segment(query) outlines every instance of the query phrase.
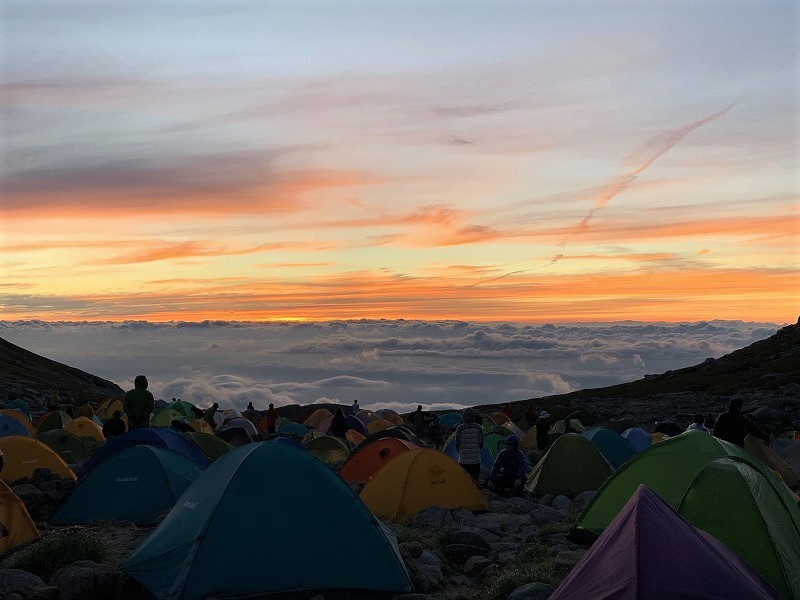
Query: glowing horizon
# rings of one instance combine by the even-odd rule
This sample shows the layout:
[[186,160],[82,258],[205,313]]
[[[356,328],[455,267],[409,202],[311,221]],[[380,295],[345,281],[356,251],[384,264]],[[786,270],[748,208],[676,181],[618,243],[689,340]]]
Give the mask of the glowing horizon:
[[120,2],[109,5],[11,2],[6,9],[3,93],[5,130],[0,236],[0,320],[211,320],[319,321],[345,319],[446,319],[478,322],[703,321],[716,319],[795,323],[800,289],[798,183],[796,5],[743,3],[722,11],[712,3],[559,7],[536,3],[411,6],[400,3],[228,5],[204,0],[165,7]]

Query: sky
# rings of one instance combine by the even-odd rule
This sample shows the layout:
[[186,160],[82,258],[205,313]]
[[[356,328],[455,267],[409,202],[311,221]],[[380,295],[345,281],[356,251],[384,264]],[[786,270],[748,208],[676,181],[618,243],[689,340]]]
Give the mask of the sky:
[[54,1],[6,1],[2,8],[2,187],[0,191],[0,318],[9,320],[316,321],[369,318],[525,323],[637,320],[681,323],[717,319],[786,323],[797,320],[798,276],[798,5],[793,2],[440,2]]
[[243,322],[221,321],[156,323],[141,321],[113,322],[60,322],[34,320],[26,321],[0,321],[0,337],[33,352],[115,382],[125,390],[132,389],[134,376],[144,374],[155,397],[168,401],[175,397],[206,407],[216,400],[222,408],[244,409],[249,401],[263,411],[271,402],[277,406],[330,402],[349,405],[356,397],[362,407],[410,412],[419,403],[427,410],[443,410],[523,400],[634,381],[647,375],[699,364],[710,357],[716,358],[775,334],[778,326],[768,323],[721,321],[691,323],[633,322],[524,325],[505,323],[471,323],[463,321],[361,320],[314,322]]

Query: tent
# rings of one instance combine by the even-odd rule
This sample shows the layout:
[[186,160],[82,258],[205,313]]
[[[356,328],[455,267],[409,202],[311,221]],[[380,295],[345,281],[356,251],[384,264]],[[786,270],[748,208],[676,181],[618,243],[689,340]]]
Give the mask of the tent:
[[497,411],[489,414],[489,419],[494,422],[494,424],[500,425],[505,422],[509,420],[507,415],[501,411]]
[[76,479],[75,475],[58,454],[41,441],[25,436],[8,436],[0,438],[0,449],[4,456],[5,463],[1,475],[3,481],[14,482],[25,477],[31,477],[35,469],[46,468],[64,478]]
[[677,508],[678,512],[693,525],[714,536],[747,562],[787,600],[800,598],[800,510],[788,495],[783,485],[769,473],[762,472],[738,457],[726,457],[709,462],[697,474],[685,492]]
[[78,417],[65,425],[64,430],[74,434],[82,438],[92,438],[100,442],[106,441],[101,428],[93,421],[85,417]]
[[215,435],[202,432],[188,432],[180,434],[197,445],[200,449],[212,462],[232,449],[231,445]]
[[217,430],[215,435],[233,447],[238,447],[252,443],[253,439],[249,433],[243,427],[225,427]]
[[82,465],[90,458],[92,451],[81,438],[70,432],[62,430],[50,430],[38,435],[37,439],[44,443],[58,454],[66,464]]
[[243,417],[239,416],[229,420],[226,420],[223,426],[217,428],[217,432],[228,430],[229,429],[238,428],[242,429],[251,437],[258,435],[258,431],[251,421]]
[[381,418],[374,412],[370,410],[366,409],[362,409],[355,413],[354,413],[356,417],[360,419],[365,425],[369,425],[372,422]]
[[779,456],[782,460],[791,466],[795,471],[800,471],[800,442],[793,441],[780,451]]
[[281,433],[287,435],[291,435],[302,438],[309,432],[309,429],[303,425],[299,423],[293,422],[289,422],[277,430],[277,433]]
[[534,496],[542,496],[546,494],[573,496],[588,490],[598,490],[613,473],[613,469],[595,446],[587,439],[577,433],[568,433],[559,437],[528,475],[526,487]]
[[660,443],[671,438],[669,435],[659,432],[655,432],[650,435],[652,444],[653,445]]
[[65,425],[69,423],[72,419],[66,412],[57,410],[47,412],[38,419],[35,424],[36,429],[41,432],[53,429],[63,429]]
[[442,427],[445,428],[453,429],[463,422],[463,415],[459,412],[452,412],[437,416]]
[[107,520],[129,521],[137,525],[150,524],[171,508],[185,490],[202,472],[202,468],[184,455],[169,449],[143,445],[128,448],[110,457],[79,482],[53,519],[54,524],[73,524]]
[[608,527],[551,595],[548,600],[599,599],[640,600],[780,600],[778,593],[746,563],[719,541],[690,525],[655,493],[641,484]]
[[[309,428],[316,428],[323,422],[334,415],[327,409],[322,408],[315,411],[307,418],[303,422],[304,425]],[[266,432],[266,426],[264,430]]]
[[637,454],[613,475],[609,478],[578,519],[573,531],[578,536],[596,537],[611,522],[640,484],[645,484],[674,508],[679,504],[692,481],[704,466],[713,460],[730,456],[739,457],[772,476],[760,462],[740,447],[717,438],[701,431],[693,430],[671,438]]
[[497,455],[505,446],[505,441],[509,434],[504,431],[502,433],[493,428],[492,430],[484,434],[484,447],[487,448],[492,457],[493,461],[496,459]]
[[306,450],[327,464],[331,464],[341,462],[346,460],[350,454],[350,449],[346,442],[334,436],[320,435],[304,442],[303,445]]
[[[350,428],[353,429],[365,437],[369,436],[370,432],[367,431],[366,427],[362,421],[353,415],[344,415]],[[333,416],[331,416],[320,424],[317,428],[319,432],[327,434],[329,430]]]
[[31,437],[30,431],[26,428],[24,424],[14,417],[4,414],[0,415],[0,437],[4,437],[12,435],[25,436]]
[[28,403],[22,399],[18,398],[9,402],[6,406],[6,410],[18,410],[22,412],[30,420],[30,407]]
[[612,430],[598,427],[586,431],[581,434],[594,444],[614,469],[618,469],[637,452],[633,445],[627,440]]
[[169,427],[174,419],[180,421],[188,418],[181,412],[167,406],[166,406],[155,413],[150,422],[151,427]]
[[213,463],[183,494],[171,512],[144,543],[122,566],[122,570],[145,586],[156,599],[195,600],[212,597],[259,597],[282,592],[291,597],[311,597],[313,591],[352,590],[376,599],[411,591],[411,584],[392,533],[377,520],[334,472],[308,453],[289,444],[262,442],[236,448]]
[[347,481],[362,483],[368,480],[385,464],[400,454],[417,447],[412,443],[395,438],[386,438],[374,441],[356,450],[346,461],[339,473],[341,477]]
[[524,432],[511,421],[507,421],[503,423],[498,425],[491,430],[499,433],[504,434],[506,437],[510,435],[514,435],[521,443],[525,436],[525,432]]
[[209,463],[208,459],[194,443],[169,428],[139,428],[127,432],[108,441],[94,452],[90,460],[85,463],[80,475],[81,478],[85,477],[89,472],[111,456],[129,447],[143,444],[172,449],[185,455],[204,469]]
[[[456,448],[455,437],[455,433],[453,433],[445,442],[442,448],[442,452],[457,462],[458,460],[458,452]],[[492,454],[488,447],[487,447],[485,443],[481,450],[481,466],[482,468],[490,471],[494,464],[495,457]]]
[[209,423],[202,419],[196,419],[189,422],[189,426],[193,428],[195,432],[205,433],[213,435],[215,431],[213,427]]
[[358,446],[364,442],[365,437],[358,432],[352,429],[350,429],[345,433],[345,437],[348,442],[354,446]]
[[183,418],[187,418],[193,420],[197,418],[197,414],[194,409],[194,405],[186,401],[181,400],[177,400],[168,404],[167,404],[165,408],[173,410],[183,415]]
[[[560,419],[552,425],[550,429],[550,433],[559,433],[563,434],[565,430],[564,420]],[[570,422],[571,427],[577,432],[580,433],[586,431],[586,427],[577,419],[571,417]],[[533,444],[535,447],[535,426],[531,428],[533,431]]]
[[17,496],[4,482],[0,481],[0,555],[20,545],[37,540],[40,536],[37,528],[31,519],[27,509],[22,501]]
[[800,474],[784,460],[773,452],[762,440],[749,434],[745,436],[745,450],[760,460],[769,468],[778,473],[785,484],[790,488],[794,488],[800,485]]
[[385,464],[366,484],[359,495],[375,516],[398,523],[408,523],[417,512],[425,508],[436,506],[447,509],[489,510],[486,499],[466,471],[448,456],[436,450],[425,448],[407,450]]
[[375,412],[377,413],[380,417],[396,425],[403,425],[404,421],[402,417],[395,411],[390,409],[382,409]]
[[392,422],[379,418],[378,418],[371,421],[366,425],[368,433],[375,433],[386,429],[393,426]]
[[365,436],[365,439],[359,444],[362,446],[378,439],[389,437],[394,437],[399,439],[403,439],[421,447],[425,445],[416,435],[407,428],[403,426],[394,426],[379,432]]
[[112,398],[101,403],[95,411],[95,415],[103,421],[110,419],[117,410],[124,413],[123,404],[122,400]]
[[626,439],[634,447],[637,452],[644,450],[653,444],[651,436],[642,429],[637,427],[626,429],[622,434],[622,437]]
[[0,410],[0,415],[6,415],[20,422],[25,428],[30,436],[35,436],[36,431],[28,416],[20,410],[15,408],[8,408]]

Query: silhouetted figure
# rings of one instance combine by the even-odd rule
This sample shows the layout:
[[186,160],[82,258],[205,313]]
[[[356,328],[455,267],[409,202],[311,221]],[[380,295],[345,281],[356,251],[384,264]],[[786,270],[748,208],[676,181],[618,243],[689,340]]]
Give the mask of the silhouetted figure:
[[354,399],[351,409],[351,413],[352,415],[356,415],[361,410],[358,401],[358,399]]
[[272,403],[270,403],[267,411],[264,418],[266,423],[268,435],[275,433],[278,420],[279,416]]
[[549,422],[550,414],[548,411],[542,411],[537,419],[535,423],[536,429],[536,433],[537,447],[539,450],[543,450],[547,447],[549,440],[550,420]]
[[194,432],[195,430],[189,424],[182,420],[176,419],[172,419],[170,428],[174,430],[179,433],[190,432]]
[[482,427],[475,422],[475,411],[471,408],[466,408],[463,413],[463,423],[458,426],[456,430],[455,441],[456,450],[458,454],[458,462],[477,484],[480,473],[481,451],[484,442]]
[[511,435],[506,438],[506,447],[499,452],[489,476],[488,487],[501,493],[511,491],[516,494],[522,492],[525,480],[527,461],[525,455],[519,448],[519,441],[516,436]]
[[47,405],[48,411],[55,411],[59,410],[59,406],[60,400],[59,394],[57,390],[55,390],[49,399]]
[[524,418],[526,425],[526,429],[528,430],[535,425],[536,420],[538,416],[534,409],[533,404],[530,404],[524,414]]
[[248,404],[246,408],[246,410],[255,410],[252,402],[248,402]]
[[204,411],[202,419],[213,429],[216,429],[216,424],[215,415],[218,409],[218,403],[214,402],[209,408]]
[[127,429],[125,422],[121,417],[122,415],[121,411],[116,410],[111,418],[108,419],[104,424],[102,430],[104,436],[107,440],[114,437],[119,436],[125,433]]
[[506,416],[509,421],[513,421],[513,412],[511,407],[509,403],[506,403],[502,408],[501,412]]
[[414,428],[414,432],[416,436],[420,438],[424,437],[426,428],[425,416],[422,410],[422,405],[418,405],[416,410],[412,416],[412,423]]
[[134,381],[135,389],[126,392],[123,403],[123,409],[128,418],[128,426],[129,430],[146,427],[149,427],[151,413],[153,412],[155,401],[152,393],[147,390],[148,382],[144,375],[137,375]]
[[342,408],[337,408],[335,413],[332,419],[330,427],[328,432],[332,435],[346,440],[346,433],[350,428]]
[[577,430],[573,427],[571,423],[571,419],[569,417],[565,417],[563,421],[564,430],[564,434],[571,433],[577,433]]
[[441,449],[442,443],[442,432],[440,423],[438,417],[434,416],[434,417],[428,424],[426,433],[428,438],[434,445],[437,450]]
[[693,422],[686,428],[687,431],[696,430],[702,431],[710,433],[709,429],[705,427],[704,423],[705,417],[701,414],[695,414],[693,418]]
[[730,402],[728,411],[720,414],[716,421],[713,432],[714,436],[744,448],[744,436],[749,433],[769,443],[769,436],[761,430],[757,425],[740,412],[743,404],[741,398],[733,398]]

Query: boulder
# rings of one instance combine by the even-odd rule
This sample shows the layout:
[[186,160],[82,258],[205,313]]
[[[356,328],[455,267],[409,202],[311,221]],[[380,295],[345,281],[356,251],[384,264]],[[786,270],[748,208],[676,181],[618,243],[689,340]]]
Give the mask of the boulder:
[[31,483],[36,484],[50,480],[51,476],[53,475],[52,471],[48,468],[36,468],[33,472],[31,478]]
[[61,568],[51,576],[49,584],[58,587],[60,591],[60,600],[106,600],[113,596],[117,581],[117,571],[109,565],[101,564],[88,560],[81,560]]
[[430,595],[422,593],[413,593],[411,594],[405,594],[394,596],[392,600],[434,600]]
[[34,508],[46,501],[46,496],[38,487],[30,483],[26,483],[24,484],[19,484],[12,487],[12,491],[15,493],[28,509]]
[[525,498],[519,497],[511,497],[506,500],[507,503],[513,507],[513,512],[520,514],[526,514],[530,513],[533,509],[535,505],[532,501]]
[[471,530],[461,529],[450,533],[450,540],[451,544],[464,544],[478,547],[487,550],[491,549],[490,543],[481,535]]
[[413,541],[411,542],[405,542],[398,544],[402,552],[407,554],[413,558],[418,558],[422,553],[424,549],[421,543]]
[[534,509],[531,515],[536,525],[542,525],[547,523],[551,523],[559,521],[566,515],[563,512],[548,506],[542,506],[540,505]]
[[491,552],[485,548],[466,544],[449,544],[443,548],[443,552],[448,561],[462,566],[471,556],[486,556]]
[[472,526],[485,530],[498,536],[502,536],[503,533],[503,529],[497,516],[493,514],[484,514],[473,517]]
[[49,501],[55,503],[59,503],[66,498],[67,492],[62,489],[60,481],[56,480],[57,481],[46,481],[38,485],[38,487]]
[[500,525],[508,529],[516,529],[527,526],[532,524],[533,520],[532,516],[528,514],[515,514],[501,514],[497,515],[498,521],[502,524]]
[[572,505],[572,501],[566,496],[562,495],[557,495],[553,500],[551,504],[552,507],[558,510],[566,512],[570,509]]
[[573,500],[573,507],[581,510],[585,508],[589,504],[596,494],[598,492],[591,490],[587,490],[577,495]]
[[576,549],[574,550],[568,550],[559,552],[555,558],[555,564],[572,569],[581,559],[586,552],[586,549]]
[[548,584],[540,582],[533,582],[535,583],[526,584],[518,587],[508,596],[507,600],[546,600],[553,592],[555,588]]
[[414,590],[425,593],[437,589],[444,579],[444,576],[440,568],[431,565],[423,564],[416,564],[410,571],[410,576]]
[[443,528],[452,524],[452,518],[447,510],[437,506],[427,508],[423,509],[414,515],[411,520],[411,526],[416,527]]
[[473,556],[468,559],[464,565],[463,571],[467,576],[474,577],[478,575],[487,567],[492,564],[492,561],[485,557],[481,556]]
[[44,581],[36,575],[20,569],[5,569],[0,569],[0,592],[9,593],[16,591],[23,591],[38,587],[45,586]]
[[423,551],[416,560],[420,564],[425,564],[433,566],[441,569],[443,565],[442,561],[437,555],[432,552],[428,550],[423,550]]
[[501,538],[501,536],[486,530],[478,527],[468,526],[463,526],[459,530],[466,531],[470,531],[477,534],[490,544],[499,541]]

